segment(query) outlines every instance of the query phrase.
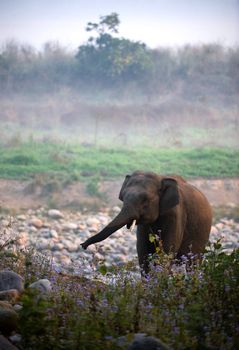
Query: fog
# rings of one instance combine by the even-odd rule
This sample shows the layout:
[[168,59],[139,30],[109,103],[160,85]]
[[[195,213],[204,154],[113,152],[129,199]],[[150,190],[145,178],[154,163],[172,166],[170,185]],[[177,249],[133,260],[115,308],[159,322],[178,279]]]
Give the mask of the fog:
[[[120,10],[118,19],[113,17],[113,27],[111,28],[102,14],[98,15],[98,11],[73,0],[70,5],[64,1],[57,7],[54,1],[50,3],[24,0],[21,5],[15,0],[0,3],[3,30],[0,36],[2,43],[0,51],[0,141],[2,145],[13,145],[23,141],[40,140],[76,142],[89,146],[128,147],[150,145],[156,147],[238,147],[239,104],[238,100],[239,84],[239,51],[237,37],[238,2],[232,0],[226,3],[222,1],[204,1],[180,2],[170,1],[167,6],[160,2],[139,2],[137,9],[124,0],[120,6],[113,2],[103,1],[101,9],[105,11]],[[78,29],[70,26],[79,19],[79,27],[84,33],[84,37],[79,36],[72,49],[70,43]],[[87,22],[95,19],[94,28],[89,31],[85,30]],[[39,23],[41,27],[42,38],[38,39]],[[51,41],[53,32],[56,36],[59,41]],[[5,40],[11,34],[17,39]],[[41,39],[46,42],[40,45]]]
[[238,99],[239,78],[238,73],[238,48],[227,50],[217,45],[185,47],[178,51],[166,49],[157,50],[152,54],[157,55],[156,63],[161,63],[150,79],[140,80],[129,79],[125,82],[110,83],[103,80],[91,81],[87,78],[76,79],[74,54],[63,50],[54,51],[53,57],[49,57],[49,52],[40,55],[30,51],[26,54],[22,46],[12,43],[11,50],[6,57],[10,60],[12,54],[14,58],[13,69],[8,71],[1,83],[0,138],[2,144],[13,144],[21,141],[38,140],[77,142],[89,146],[128,147],[150,145],[156,147],[208,147],[215,146],[238,147],[239,104]]

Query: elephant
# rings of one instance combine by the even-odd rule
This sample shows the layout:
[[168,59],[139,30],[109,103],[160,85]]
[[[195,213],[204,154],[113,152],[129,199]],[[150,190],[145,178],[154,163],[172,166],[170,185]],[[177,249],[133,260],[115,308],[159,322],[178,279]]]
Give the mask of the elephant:
[[167,254],[172,253],[176,260],[191,253],[194,255],[201,255],[204,251],[206,245],[208,241],[212,222],[212,209],[207,199],[203,193],[180,176],[168,176],[158,175],[152,172],[135,171],[132,175],[126,175],[126,176],[119,194],[119,199],[124,202],[122,208],[119,213],[102,231],[88,239],[80,245],[85,249],[90,245],[104,240],[116,231],[126,225],[129,229],[136,220],[137,228],[137,251],[139,264],[143,273],[147,274],[150,270],[148,257],[156,252],[155,242],[151,242],[149,238],[150,233],[159,233],[163,251]]

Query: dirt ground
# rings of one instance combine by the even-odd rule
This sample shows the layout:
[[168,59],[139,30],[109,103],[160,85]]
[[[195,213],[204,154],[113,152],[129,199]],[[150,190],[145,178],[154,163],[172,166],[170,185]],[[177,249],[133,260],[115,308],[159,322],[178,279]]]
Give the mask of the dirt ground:
[[[115,181],[105,181],[100,184],[100,192],[104,194],[102,198],[88,196],[85,183],[76,182],[60,189],[59,188],[47,193],[39,186],[32,186],[32,182],[28,181],[21,181],[0,179],[0,209],[5,210],[16,211],[16,212],[30,208],[34,209],[42,206],[49,207],[76,209],[99,209],[102,207],[112,207],[121,203],[118,199],[118,194],[123,180]],[[239,207],[239,178],[211,179],[206,179],[200,178],[187,180],[200,189],[207,197],[213,207]]]

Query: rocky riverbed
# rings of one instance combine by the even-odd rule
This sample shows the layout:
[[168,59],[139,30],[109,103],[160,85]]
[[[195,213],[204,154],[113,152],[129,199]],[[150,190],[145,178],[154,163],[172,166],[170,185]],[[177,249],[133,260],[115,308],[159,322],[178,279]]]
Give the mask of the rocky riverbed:
[[[114,264],[124,264],[137,257],[136,250],[136,238],[135,231],[131,232],[125,228],[121,229],[114,233],[111,237],[100,243],[91,246],[85,251],[81,248],[80,244],[88,238],[101,230],[119,211],[119,207],[111,208],[95,214],[89,213],[60,211],[56,209],[49,210],[42,208],[35,210],[31,209],[13,217],[1,214],[0,217],[0,247],[10,238],[16,239],[17,244],[21,249],[30,246],[35,247],[38,252],[48,256],[51,260],[54,267],[57,271],[65,271],[88,275],[97,270],[101,261],[107,266]],[[212,227],[210,238],[211,243],[215,242],[220,238],[223,250],[229,253],[235,248],[239,246],[239,224],[232,219],[222,218]]]

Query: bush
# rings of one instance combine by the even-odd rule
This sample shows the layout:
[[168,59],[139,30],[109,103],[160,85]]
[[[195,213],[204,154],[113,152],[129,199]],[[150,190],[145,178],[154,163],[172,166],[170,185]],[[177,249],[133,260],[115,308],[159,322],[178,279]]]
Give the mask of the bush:
[[98,23],[88,23],[87,30],[93,33],[85,44],[79,46],[77,53],[69,52],[57,42],[49,42],[45,43],[43,52],[38,52],[29,45],[24,45],[12,40],[3,45],[0,52],[0,85],[1,91],[7,94],[13,92],[50,93],[63,89],[80,89],[83,95],[87,91],[93,91],[94,98],[96,93],[100,96],[99,90],[105,89],[108,98],[112,98],[112,89],[119,96],[119,86],[121,95],[126,91],[127,99],[129,92],[132,99],[138,91],[143,92],[149,99],[153,96],[157,98],[169,94],[169,89],[173,94],[177,90],[188,99],[196,101],[200,99],[211,99],[215,97],[221,102],[223,96],[236,98],[236,92],[239,85],[238,64],[238,47],[228,49],[215,43],[210,44],[193,46],[187,45],[175,51],[165,48],[151,49],[141,42],[135,42],[129,39],[116,37],[120,21],[117,13],[101,17]]
[[3,162],[7,164],[20,165],[37,165],[38,163],[37,159],[33,156],[21,154],[17,154],[19,155],[13,155],[12,157],[8,157],[3,160]]
[[[107,268],[100,262],[98,279],[88,280],[83,277],[60,274],[52,270],[50,260],[28,248],[23,251],[15,249],[10,253],[15,240],[10,240],[1,245],[0,249],[1,257],[0,267],[11,268],[25,277],[26,286],[38,278],[47,278],[51,281],[53,290],[48,296],[40,297],[27,288],[22,299],[23,307],[20,313],[20,332],[22,336],[21,348],[26,350],[61,349],[124,349],[135,333],[144,333],[156,336],[174,349],[237,349],[239,344],[239,335],[238,326],[239,318],[238,295],[239,265],[239,249],[234,250],[230,255],[223,253],[219,241],[208,247],[201,264],[195,263],[189,265],[186,256],[180,266],[172,267],[172,257],[166,255],[158,248],[158,253],[153,257],[151,273],[142,280],[135,272],[135,263],[132,262],[123,267],[114,266]],[[5,237],[1,235],[1,240]]]

